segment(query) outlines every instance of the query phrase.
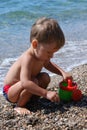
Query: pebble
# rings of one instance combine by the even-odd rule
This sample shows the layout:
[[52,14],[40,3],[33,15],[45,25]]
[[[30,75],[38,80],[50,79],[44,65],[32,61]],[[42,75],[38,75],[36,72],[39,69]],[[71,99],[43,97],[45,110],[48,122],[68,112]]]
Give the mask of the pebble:
[[[48,99],[41,98],[38,100],[34,102],[30,102],[27,106],[32,112],[32,115],[24,115],[26,116],[18,115],[13,109],[14,105],[6,101],[2,95],[0,95],[1,99],[0,106],[0,130],[87,130],[87,64],[83,65],[82,65],[75,68],[71,71],[72,74],[74,79],[73,80],[77,83],[83,94],[83,98],[78,102],[71,101],[71,102],[66,103],[60,102],[62,103],[53,103],[47,100]],[[51,78],[51,82],[48,87],[48,90],[51,90],[58,91],[58,87],[59,82],[63,79],[59,76],[54,76]]]

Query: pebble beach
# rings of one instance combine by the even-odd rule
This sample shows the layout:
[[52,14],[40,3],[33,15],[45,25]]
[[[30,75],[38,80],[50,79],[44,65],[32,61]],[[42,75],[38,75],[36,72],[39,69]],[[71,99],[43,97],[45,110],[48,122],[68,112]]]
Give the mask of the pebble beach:
[[[55,0],[52,2],[48,0],[35,0],[31,1],[27,0],[22,1],[20,0],[1,0],[0,3],[0,100],[1,98],[0,105],[0,130],[87,130],[87,1],[85,0],[75,1],[77,0]],[[81,101],[75,102],[75,101],[55,103],[51,102],[46,99],[42,98],[36,99],[32,99],[31,102],[27,103],[26,106],[32,113],[29,115],[18,115],[14,110],[15,104],[12,104],[6,101],[1,92],[2,91],[3,83],[4,78],[8,70],[15,60],[31,45],[30,40],[30,33],[31,27],[36,20],[43,17],[53,18],[57,20],[64,33],[66,41],[65,45],[59,52],[54,55],[53,62],[55,63],[63,69],[72,73],[73,79],[77,84],[83,95]],[[59,76],[55,75],[51,75],[51,81],[47,89],[52,90],[58,92],[59,83],[63,79]]]
[[[69,72],[72,74],[73,78],[73,80],[77,83],[79,88],[82,92],[83,95],[81,101],[75,102],[74,101],[66,102],[55,103],[51,102],[46,99],[42,98],[40,98],[37,100],[32,99],[26,106],[30,111],[31,109],[31,114],[29,115],[18,115],[14,110],[14,104],[11,104],[5,100],[2,94],[0,96],[1,100],[0,105],[0,130],[87,130],[87,64],[85,64],[74,68]],[[48,87],[47,89],[50,90],[58,91],[58,85],[61,80],[62,80],[60,76],[59,76],[56,75],[51,77],[51,82]]]

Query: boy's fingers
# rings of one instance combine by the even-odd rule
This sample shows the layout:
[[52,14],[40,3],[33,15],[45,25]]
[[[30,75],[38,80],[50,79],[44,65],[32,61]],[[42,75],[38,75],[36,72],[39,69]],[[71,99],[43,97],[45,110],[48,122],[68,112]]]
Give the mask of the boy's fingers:
[[59,96],[57,94],[54,98],[54,102],[60,102]]

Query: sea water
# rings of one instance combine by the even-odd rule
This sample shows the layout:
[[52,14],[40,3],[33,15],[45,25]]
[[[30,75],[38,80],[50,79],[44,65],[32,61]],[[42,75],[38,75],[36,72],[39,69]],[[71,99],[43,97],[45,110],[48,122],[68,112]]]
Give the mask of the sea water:
[[55,54],[53,59],[51,60],[54,62],[65,70],[68,71],[77,66],[82,64],[87,63],[87,1],[85,0],[52,0],[54,1],[46,0],[40,0],[42,1],[36,0],[31,0],[33,1],[26,0],[20,1],[22,0],[0,0],[0,92],[3,86],[3,81],[6,74],[8,70],[14,61],[17,60],[18,56],[24,52],[30,45],[29,37],[30,31],[32,25],[38,18],[43,17],[50,17],[56,19],[59,23],[65,35],[66,42],[65,46],[56,53]]

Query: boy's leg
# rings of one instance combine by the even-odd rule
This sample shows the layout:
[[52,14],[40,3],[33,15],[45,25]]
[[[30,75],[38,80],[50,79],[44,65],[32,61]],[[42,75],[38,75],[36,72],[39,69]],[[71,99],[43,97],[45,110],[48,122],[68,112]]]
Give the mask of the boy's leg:
[[25,108],[25,106],[29,99],[31,98],[32,94],[27,92],[27,90],[23,89],[21,85],[21,82],[20,81],[16,83],[9,88],[8,93],[8,97],[9,101],[13,102],[14,104],[16,102],[17,103],[17,107],[13,109],[17,111],[17,113],[22,114],[22,115],[25,114],[30,114],[30,111]]
[[[21,85],[21,82],[20,81],[16,83],[9,88],[8,95],[8,99],[12,102],[18,102],[18,99],[20,102],[21,98],[23,98],[22,100],[21,107],[23,103],[24,105],[24,100],[29,100],[31,97],[33,95],[26,90],[25,91]],[[48,74],[44,72],[43,72],[39,74],[38,74],[36,78],[35,77],[34,82],[40,86],[41,87],[45,89],[46,89],[50,81],[50,78]]]
[[13,103],[17,102],[20,97],[21,92],[23,91],[23,87],[21,86],[21,82],[20,81],[16,83],[9,88],[8,93],[8,97],[9,101],[13,102]]
[[[8,97],[11,102],[17,102],[17,105],[18,107],[14,109],[20,114],[25,114],[30,113],[30,111],[24,108],[23,108],[30,99],[32,96],[33,95],[26,90],[22,88],[24,87],[21,86],[21,82],[20,81],[18,82],[12,86],[10,88],[8,92]],[[50,78],[48,74],[43,72],[43,73],[38,74],[38,75],[34,80],[34,82],[40,86],[41,87],[45,89],[46,89],[50,81]]]
[[[38,85],[42,88],[46,89],[48,85],[50,82],[50,75],[49,77],[48,73],[44,72],[42,72],[38,74],[35,80],[36,80]],[[39,100],[37,99],[41,96],[33,95],[32,98],[34,100]]]
[[50,76],[47,74],[49,73],[43,72],[39,74],[38,74],[37,78],[38,82],[38,85],[43,88],[46,89],[47,87],[50,82]]

